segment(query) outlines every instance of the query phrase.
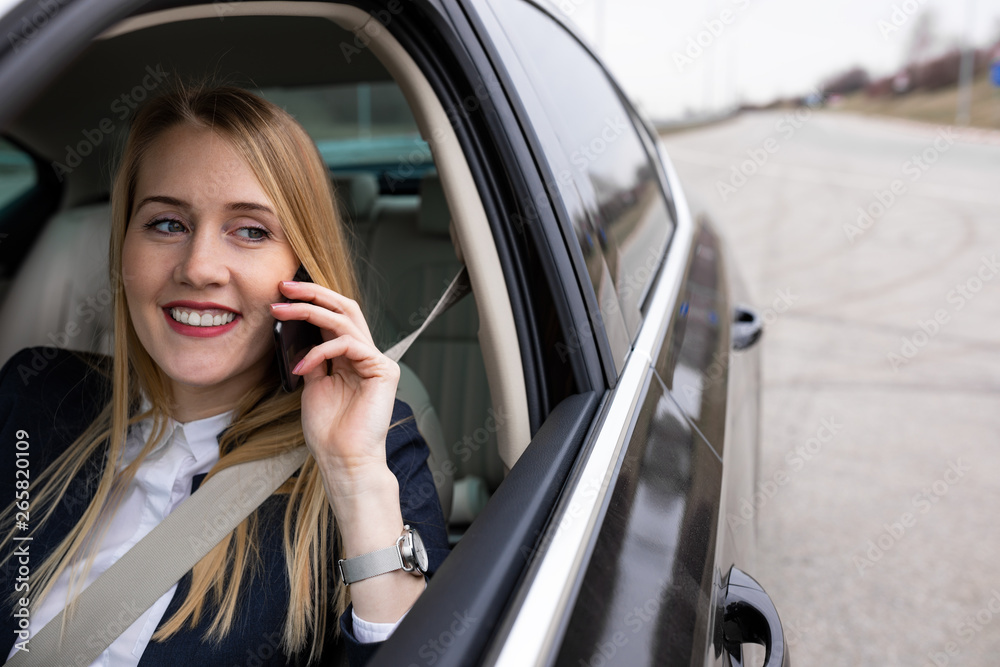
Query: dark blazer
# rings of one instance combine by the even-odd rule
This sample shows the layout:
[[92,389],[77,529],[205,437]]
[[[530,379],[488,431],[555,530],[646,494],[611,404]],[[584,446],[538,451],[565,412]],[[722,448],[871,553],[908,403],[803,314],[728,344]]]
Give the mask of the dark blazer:
[[[109,358],[45,347],[20,350],[0,371],[0,470],[0,503],[4,507],[15,499],[16,441],[28,441],[28,470],[33,481],[89,424],[109,398],[110,384],[104,375],[91,369],[85,359],[100,363]],[[215,615],[211,607],[195,629],[183,629],[166,642],[149,641],[139,665],[304,665],[309,653],[286,655],[280,646],[289,593],[282,542],[282,527],[287,495],[273,495],[258,508],[261,565],[252,580],[242,587],[238,614],[227,637],[217,645],[201,639]],[[431,474],[427,465],[428,448],[411,420],[390,430],[386,443],[388,463],[399,482],[403,520],[419,530],[428,549],[431,574],[449,553],[444,519]],[[49,521],[38,526],[45,507],[30,505],[30,562],[36,567],[82,515],[92,497],[104,455],[100,451],[73,482]],[[341,645],[336,647],[332,636],[336,620],[331,614],[322,664],[330,664],[338,651],[345,649],[351,665],[363,665],[379,644],[359,644],[354,637],[350,608],[340,617]],[[0,659],[5,660],[14,643],[17,624],[11,599],[17,576],[17,564],[7,561],[0,570],[0,612],[4,621],[0,633]],[[161,623],[172,616],[190,588],[190,571],[181,580]],[[392,416],[393,423],[412,414],[408,406],[397,399]],[[192,493],[205,476],[199,474],[193,481]],[[330,581],[337,575],[331,562]],[[33,484],[28,493],[37,493]]]

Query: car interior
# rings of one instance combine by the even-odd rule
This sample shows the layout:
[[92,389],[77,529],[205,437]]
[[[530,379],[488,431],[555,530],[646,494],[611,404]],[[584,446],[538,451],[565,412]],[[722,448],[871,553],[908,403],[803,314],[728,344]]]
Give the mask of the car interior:
[[[370,15],[354,7],[308,3],[218,3],[166,10],[127,19],[101,35],[5,129],[0,144],[0,217],[39,206],[51,209],[42,228],[8,232],[10,241],[0,240],[2,266],[0,360],[27,346],[45,345],[109,353],[111,321],[107,252],[110,218],[109,188],[115,156],[122,146],[130,109],[158,91],[174,72],[189,81],[202,78],[248,87],[290,111],[311,133],[328,165],[339,206],[352,237],[357,270],[363,290],[362,304],[377,344],[384,350],[419,325],[464,262],[468,268],[474,292],[431,324],[405,355],[398,395],[412,407],[432,453],[430,463],[454,541],[477,515],[530,441],[525,380],[508,291],[484,208],[447,113],[418,67],[390,33]],[[32,161],[43,166],[34,177]]]

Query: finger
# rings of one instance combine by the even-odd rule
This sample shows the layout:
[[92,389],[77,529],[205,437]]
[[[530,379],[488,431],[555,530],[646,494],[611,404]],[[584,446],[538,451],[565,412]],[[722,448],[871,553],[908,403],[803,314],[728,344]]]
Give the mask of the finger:
[[356,322],[345,314],[331,311],[323,307],[306,302],[295,303],[272,303],[270,309],[273,318],[283,321],[294,320],[301,320],[306,321],[326,331],[329,335],[324,335],[324,340],[328,340],[344,335],[349,335],[373,345],[375,345],[369,330],[359,328]]
[[311,282],[283,281],[279,283],[279,290],[287,297],[294,300],[310,302],[334,312],[340,313],[351,319],[360,330],[369,332],[369,327],[365,319],[358,302],[343,295],[333,290]]
[[296,374],[305,375],[322,364],[325,371],[325,361],[341,359],[348,361],[353,369],[360,377],[367,378],[382,376],[389,377],[398,376],[398,365],[380,352],[373,345],[364,343],[348,335],[344,335],[313,347],[293,370]]

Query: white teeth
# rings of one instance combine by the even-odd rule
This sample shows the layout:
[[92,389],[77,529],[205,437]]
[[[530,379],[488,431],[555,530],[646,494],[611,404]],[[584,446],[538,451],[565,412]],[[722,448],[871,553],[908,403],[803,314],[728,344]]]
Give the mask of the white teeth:
[[182,323],[192,326],[199,326],[203,327],[220,326],[233,321],[235,317],[235,313],[229,312],[223,314],[199,313],[196,311],[183,310],[179,308],[172,308],[169,313],[173,319]]

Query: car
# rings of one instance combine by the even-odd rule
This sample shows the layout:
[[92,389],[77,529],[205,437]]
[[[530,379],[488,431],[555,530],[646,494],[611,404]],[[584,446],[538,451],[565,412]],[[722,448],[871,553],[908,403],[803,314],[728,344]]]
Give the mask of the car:
[[204,77],[253,89],[292,112],[319,145],[353,240],[366,317],[380,345],[387,347],[423,322],[453,275],[466,266],[473,293],[434,321],[403,358],[400,396],[412,405],[432,450],[431,465],[454,547],[418,602],[372,660],[372,665],[743,665],[745,645],[762,644],[767,666],[791,664],[775,605],[752,577],[756,537],[759,353],[762,319],[752,308],[729,251],[706,213],[689,203],[658,135],[555,5],[527,0],[483,0],[200,2],[196,0],[24,0],[0,8],[0,307],[3,315],[0,360],[29,345],[110,351],[107,267],[110,168],[133,109],[173,80]]

